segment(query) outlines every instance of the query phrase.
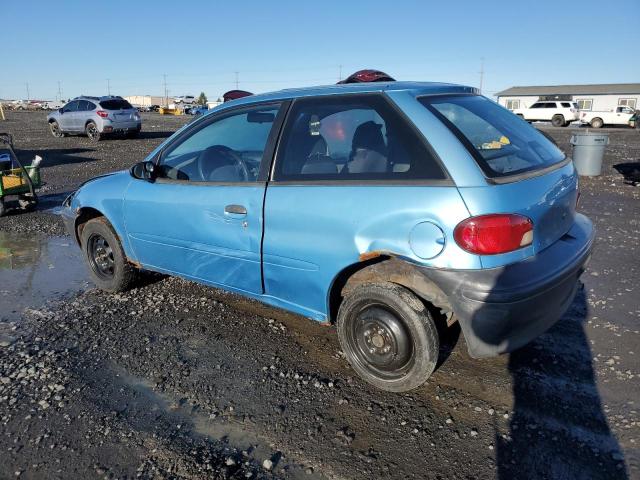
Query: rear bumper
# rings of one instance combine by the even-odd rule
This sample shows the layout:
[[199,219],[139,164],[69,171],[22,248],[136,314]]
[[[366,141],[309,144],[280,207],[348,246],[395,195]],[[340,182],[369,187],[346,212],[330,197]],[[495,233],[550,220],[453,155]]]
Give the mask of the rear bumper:
[[498,268],[482,270],[445,270],[423,269],[423,273],[438,285],[447,295],[463,331],[470,355],[476,358],[488,357],[516,350],[536,338],[549,328],[563,315],[574,299],[578,286],[578,281],[591,254],[594,236],[594,231],[591,220],[577,213],[575,222],[569,232],[552,245],[535,256],[519,262]]

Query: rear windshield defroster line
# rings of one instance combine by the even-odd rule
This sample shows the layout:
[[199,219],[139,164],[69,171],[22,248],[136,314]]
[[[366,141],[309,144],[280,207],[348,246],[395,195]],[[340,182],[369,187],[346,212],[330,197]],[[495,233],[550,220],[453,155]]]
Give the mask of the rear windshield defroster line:
[[467,148],[487,177],[495,179],[517,176],[527,173],[545,170],[559,166],[566,158],[563,152],[550,140],[538,130],[506,109],[485,97],[478,95],[444,95],[423,97],[417,99],[446,125]]

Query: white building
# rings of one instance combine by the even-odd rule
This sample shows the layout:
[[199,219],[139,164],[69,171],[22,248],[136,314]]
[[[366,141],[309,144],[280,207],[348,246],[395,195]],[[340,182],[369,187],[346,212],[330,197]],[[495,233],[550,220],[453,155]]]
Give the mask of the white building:
[[542,100],[572,100],[576,102],[581,110],[594,111],[613,111],[618,106],[628,106],[635,109],[640,108],[640,83],[627,83],[623,84],[562,85],[552,86],[517,86],[501,91],[496,94],[499,104],[511,110],[519,108],[527,108],[537,101]]

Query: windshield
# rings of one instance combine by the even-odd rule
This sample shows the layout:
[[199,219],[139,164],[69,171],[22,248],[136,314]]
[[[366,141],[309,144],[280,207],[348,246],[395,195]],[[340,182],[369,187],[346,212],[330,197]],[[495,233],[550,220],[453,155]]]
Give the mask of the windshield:
[[465,144],[487,176],[496,177],[512,175],[545,168],[564,160],[565,156],[557,146],[531,125],[489,99],[476,95],[422,97],[418,100],[444,122]]

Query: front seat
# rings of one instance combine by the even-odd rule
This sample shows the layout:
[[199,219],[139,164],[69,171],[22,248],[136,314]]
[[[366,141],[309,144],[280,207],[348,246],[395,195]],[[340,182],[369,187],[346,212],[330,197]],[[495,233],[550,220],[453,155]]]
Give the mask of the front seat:
[[348,173],[382,173],[388,170],[387,150],[381,130],[383,126],[372,121],[368,121],[358,126],[355,131],[352,141],[352,148],[348,165],[347,164]]

